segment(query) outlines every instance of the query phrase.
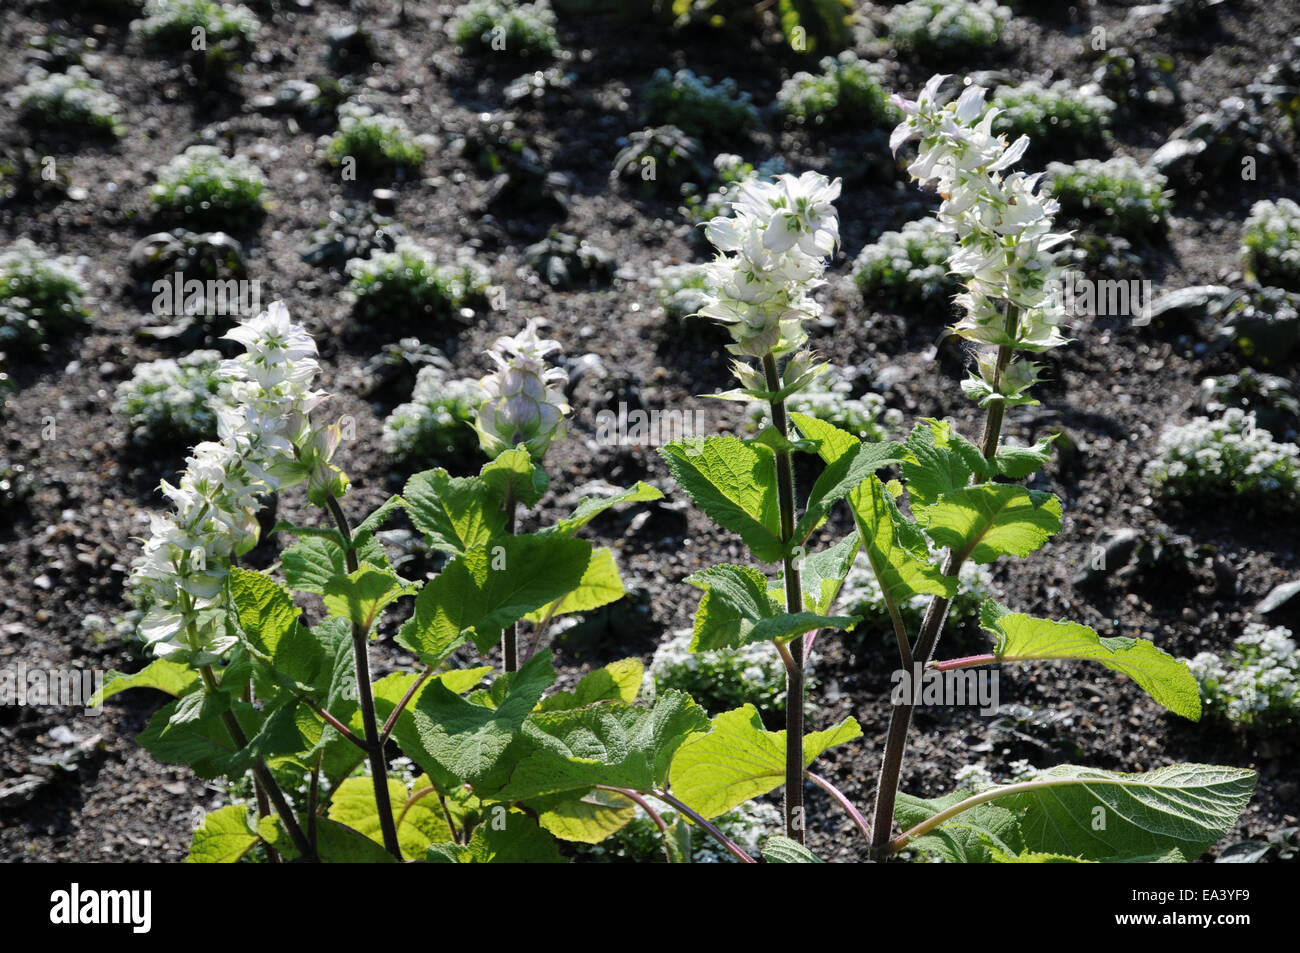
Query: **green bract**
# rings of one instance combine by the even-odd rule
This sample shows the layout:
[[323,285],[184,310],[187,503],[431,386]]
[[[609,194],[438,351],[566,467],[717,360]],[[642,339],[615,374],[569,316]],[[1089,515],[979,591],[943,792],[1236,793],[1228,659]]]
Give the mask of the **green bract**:
[[214,146],[194,145],[173,159],[158,172],[158,181],[149,191],[150,202],[158,212],[195,227],[220,228],[235,231],[247,231],[259,222],[267,207],[267,181],[261,170],[243,155],[227,157]]

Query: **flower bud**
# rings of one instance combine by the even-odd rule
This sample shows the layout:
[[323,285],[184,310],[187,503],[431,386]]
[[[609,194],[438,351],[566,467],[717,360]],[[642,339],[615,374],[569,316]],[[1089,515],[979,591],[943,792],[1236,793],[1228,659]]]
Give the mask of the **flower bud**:
[[524,444],[533,460],[541,460],[552,443],[566,433],[565,415],[570,411],[561,390],[551,385],[567,383],[567,374],[561,369],[547,365],[546,356],[560,350],[558,342],[539,338],[534,324],[530,322],[517,336],[499,338],[487,354],[498,366],[498,370],[480,380],[485,399],[479,410],[475,427],[485,454],[494,459],[505,450]]

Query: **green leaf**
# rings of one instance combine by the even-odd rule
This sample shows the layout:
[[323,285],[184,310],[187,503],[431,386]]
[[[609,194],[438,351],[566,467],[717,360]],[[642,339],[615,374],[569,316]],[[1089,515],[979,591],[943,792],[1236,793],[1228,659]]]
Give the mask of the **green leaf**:
[[952,429],[949,422],[923,417],[905,442],[906,454],[902,467],[913,515],[921,525],[928,521],[927,508],[937,502],[942,495],[966,488],[976,474],[982,479],[989,479],[995,474],[978,448]]
[[[825,614],[830,611],[851,568],[861,547],[861,536],[856,532],[849,535],[834,545],[804,559],[802,563],[801,584],[804,592],[805,608],[812,613]],[[769,588],[769,596],[783,597],[783,590]]]
[[1005,796],[996,798],[997,804],[1019,814],[1025,847],[1031,851],[1103,860],[1162,855],[1176,848],[1187,860],[1195,860],[1229,832],[1249,802],[1255,786],[1256,773],[1247,769],[1195,764],[1177,764],[1142,773],[1126,774],[1070,765],[1057,766],[1035,777],[1032,789],[1014,785]]
[[[706,818],[716,817],[751,799],[775,789],[785,781],[785,731],[765,731],[754,705],[748,705],[716,716],[709,732],[690,737],[680,746],[672,763],[670,775],[673,794]],[[804,738],[804,767],[809,766],[816,757],[829,748],[852,740],[862,735],[858,723],[851,716],[828,730],[809,733]]]
[[[1020,854],[1024,846],[1017,815],[1007,808],[985,802],[962,813],[924,836],[913,839],[909,844],[927,855],[936,856],[948,863],[989,863],[994,861],[993,852],[999,850],[1007,854]],[[897,794],[894,815],[901,829],[907,830],[970,796],[970,789],[962,789],[936,799],[921,799],[901,792]]]
[[[281,564],[288,586],[295,591],[323,594],[325,587],[333,578],[347,575],[344,551],[336,544],[321,538],[309,537],[284,550],[281,557]],[[386,554],[377,540],[370,538],[357,544],[358,562],[383,568],[388,566]]]
[[441,768],[462,781],[475,784],[490,773],[521,729],[525,720],[555,676],[549,650],[542,650],[515,673],[501,676],[507,686],[503,701],[495,709],[468,701],[456,694],[439,681],[431,680],[409,711],[421,747]]
[[997,469],[1000,474],[1012,479],[1021,479],[1027,477],[1042,467],[1050,459],[1052,446],[1059,434],[1053,433],[1029,447],[1014,447],[1004,446],[999,449],[995,458]]
[[698,507],[722,527],[738,533],[759,561],[776,562],[781,560],[784,548],[781,541],[779,506],[777,495],[774,456],[768,448],[751,444],[732,436],[714,436],[701,441],[672,443],[659,450],[676,480],[687,492]]
[[508,783],[496,796],[514,800],[591,787],[599,783],[646,792],[665,783],[673,756],[687,736],[708,729],[708,715],[685,694],[671,690],[658,697],[652,709],[605,701],[577,709],[535,713],[524,725],[524,735],[532,749],[511,771]]
[[790,417],[800,432],[814,445],[816,453],[829,465],[852,452],[854,447],[859,445],[863,442],[856,436],[815,417],[793,412]]
[[103,687],[93,695],[87,704],[91,707],[101,706],[106,700],[122,691],[132,688],[153,688],[174,696],[183,695],[199,681],[199,673],[186,664],[174,662],[164,659],[156,659],[138,673],[127,675],[112,669],[107,673]]
[[194,831],[190,850],[185,863],[237,863],[260,841],[260,836],[251,826],[247,807],[241,805],[231,805],[206,814],[201,825]]
[[863,549],[886,599],[895,606],[905,603],[918,594],[931,594],[951,598],[957,590],[957,578],[944,576],[940,567],[933,564],[927,543],[919,528],[902,514],[893,498],[878,478],[873,476],[850,496],[850,501],[864,544]]
[[348,619],[368,634],[380,612],[388,605],[410,591],[393,572],[370,565],[362,565],[357,571],[346,576],[335,576],[324,586],[323,597],[326,606],[332,615]]
[[539,826],[560,840],[590,844],[598,843],[620,830],[635,818],[638,808],[632,801],[623,795],[603,790],[593,790],[577,798],[564,799],[538,813]]
[[811,612],[787,613],[770,596],[766,577],[755,569],[724,564],[706,569],[687,578],[687,582],[706,591],[696,612],[691,652],[738,647],[752,642],[778,640],[786,641],[798,635],[820,628],[850,629],[857,619],[849,616],[824,616]]
[[573,691],[560,692],[542,700],[537,707],[536,711],[556,711],[583,707],[599,701],[612,700],[632,704],[638,697],[644,676],[644,665],[639,659],[629,658],[613,662],[584,676]]
[[444,469],[435,469],[416,474],[407,482],[403,495],[411,521],[420,532],[424,533],[433,548],[456,556],[504,535],[506,530],[506,513],[494,500],[490,500],[486,485],[481,478],[453,478]]
[[969,558],[980,564],[988,563],[1003,555],[1025,556],[1041,546],[1060,529],[1061,507],[1059,499],[1050,494],[1009,484],[986,483],[945,493],[929,509],[926,531],[939,545],[951,548],[960,562]]
[[554,838],[539,827],[536,821],[519,811],[506,811],[498,805],[499,811],[492,814],[475,829],[469,845],[445,845],[441,848],[431,848],[428,858],[431,862],[488,863],[566,863]]
[[372,533],[386,522],[393,513],[404,506],[404,499],[398,495],[391,495],[388,499],[373,511],[358,524],[353,531],[354,544],[362,534]]
[[[322,863],[394,863],[398,861],[382,845],[348,826],[330,818],[321,818],[317,825],[317,850]],[[259,819],[258,832],[267,843],[274,847],[288,860],[295,860],[299,854],[278,816],[273,814]]]
[[136,739],[156,760],[164,763],[189,765],[199,777],[207,780],[234,771],[243,771],[251,763],[253,755],[248,749],[237,751],[223,720],[223,713],[228,710],[234,711],[248,737],[256,736],[261,728],[258,712],[250,704],[230,701],[229,696],[219,693],[193,692],[166,705],[154,714],[146,728]]
[[416,600],[413,617],[404,625],[396,641],[419,655],[429,665],[441,660],[462,635],[468,635],[484,653],[498,641],[502,629],[544,605],[558,599],[579,586],[591,558],[592,546],[586,541],[553,536],[507,536],[488,544],[474,547],[446,565],[442,573],[424,586]]
[[566,595],[524,616],[527,621],[539,622],[549,617],[555,617],[577,612],[589,611],[614,602],[623,597],[626,593],[613,553],[610,549],[602,547],[595,550],[578,586]]
[[614,506],[625,503],[646,502],[664,498],[662,492],[646,483],[639,482],[632,487],[605,497],[591,498],[583,498],[575,508],[571,515],[554,526],[541,531],[544,533],[554,533],[566,536],[572,536],[597,516]]
[[789,838],[779,835],[774,835],[767,838],[761,849],[762,856],[768,863],[825,863],[817,857],[805,846]]
[[526,506],[535,506],[545,493],[549,482],[547,475],[542,468],[533,464],[527,451],[521,448],[505,451],[481,469],[480,476],[490,491],[500,499],[504,499],[508,488],[513,487],[516,501]]
[[296,628],[301,611],[293,602],[292,593],[264,574],[236,567],[231,570],[229,585],[240,627],[253,645],[267,656],[274,657],[279,643]]
[[1201,717],[1201,704],[1198,683],[1184,662],[1173,657],[1146,640],[1122,637],[1100,637],[1089,626],[1063,620],[1054,622],[1008,611],[991,600],[981,607],[981,625],[998,638],[995,653],[1001,662],[1053,659],[1083,659],[1096,661],[1131,678],[1157,702],[1177,714],[1194,721]]
[[[439,805],[436,793],[429,791],[433,784],[427,776],[421,776],[410,789],[400,780],[390,777],[387,781],[390,803],[401,849],[405,859],[422,859],[431,844],[452,840],[452,834]],[[384,844],[372,778],[355,777],[344,780],[334,792],[330,802],[328,816],[366,836],[378,844]]]
[[859,441],[830,461],[812,488],[805,513],[795,528],[794,539],[801,544],[819,526],[835,503],[843,499],[865,481],[878,480],[873,474],[882,467],[901,462],[901,447],[894,442],[868,443]]

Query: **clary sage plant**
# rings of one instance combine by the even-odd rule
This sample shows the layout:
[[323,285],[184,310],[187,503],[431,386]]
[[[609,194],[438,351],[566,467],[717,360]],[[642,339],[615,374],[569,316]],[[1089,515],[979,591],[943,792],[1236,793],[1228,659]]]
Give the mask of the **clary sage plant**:
[[[911,175],[943,196],[938,219],[953,244],[948,267],[962,279],[964,316],[953,328],[979,351],[964,391],[986,414],[977,443],[943,420],[921,419],[904,442],[866,441],[785,405],[827,369],[808,348],[804,323],[822,312],[813,295],[839,242],[838,184],[814,172],[742,184],[727,215],[705,227],[719,255],[708,267],[702,315],[727,326],[739,387],[719,397],[761,405],[770,424],[754,437],[691,437],[660,449],[676,481],[706,514],[744,541],[754,565],[714,565],[687,580],[702,592],[692,631],[693,652],[771,643],[786,670],[785,731],[768,731],[752,704],[713,717],[682,692],[666,691],[640,704],[643,668],[635,658],[611,663],[558,692],[546,638],[554,618],[603,606],[624,594],[613,553],[577,538],[585,524],[612,506],[659,498],[648,484],[582,502],[562,520],[525,534],[516,517],[546,494],[545,453],[566,432],[565,373],[550,362],[559,347],[531,326],[494,344],[475,429],[489,461],[474,478],[429,469],[361,520],[348,518],[348,479],[336,463],[346,422],[321,423],[315,343],[279,303],[229,333],[247,352],[220,369],[231,402],[220,411],[217,440],[198,444],[178,485],[162,484],[173,511],[155,519],[132,578],[150,607],[141,630],[159,658],[137,675],[111,677],[101,697],[142,685],[174,694],[139,739],[156,758],[241,787],[250,774],[252,800],[212,811],[194,834],[190,860],[562,861],[559,841],[599,843],[643,812],[658,826],[669,861],[689,859],[691,833],[704,831],[740,862],[756,861],[709,820],[782,787],[784,823],[761,850],[769,862],[809,862],[804,787],[812,782],[850,815],[877,860],[912,846],[952,861],[1195,859],[1228,831],[1251,797],[1252,771],[1181,764],[1132,775],[1063,764],[1008,786],[959,789],[930,801],[898,791],[917,691],[894,699],[874,807],[862,810],[810,766],[821,752],[861,735],[855,719],[806,733],[804,667],[815,640],[853,629],[861,617],[834,609],[843,582],[861,556],[875,574],[891,620],[902,672],[931,687],[970,669],[1043,659],[1089,659],[1128,676],[1169,711],[1196,720],[1202,705],[1189,668],[1144,639],[1103,638],[1081,623],[1033,618],[988,599],[979,614],[991,651],[965,658],[933,660],[963,565],[1029,555],[1061,528],[1061,501],[1020,484],[1048,461],[1052,442],[1009,448],[999,442],[1007,409],[1033,403],[1034,353],[1067,344],[1054,287],[1057,206],[1034,177],[1012,170],[1029,144],[992,135],[995,115],[978,86],[943,104],[937,75],[914,101],[894,99],[903,116],[891,145],[920,140]],[[407,580],[395,570],[376,531],[400,509],[446,563],[435,576]],[[313,509],[271,530],[293,540],[270,571],[238,565],[263,536],[258,517],[271,496],[300,483]],[[412,669],[371,680],[369,644],[399,611],[395,642],[412,656]],[[795,454],[819,457],[821,473],[805,495],[795,485]],[[846,504],[855,528],[841,539],[825,540],[835,507]],[[499,649],[501,666],[452,667],[452,659]],[[918,597],[931,599],[919,626],[907,623],[900,608]]]

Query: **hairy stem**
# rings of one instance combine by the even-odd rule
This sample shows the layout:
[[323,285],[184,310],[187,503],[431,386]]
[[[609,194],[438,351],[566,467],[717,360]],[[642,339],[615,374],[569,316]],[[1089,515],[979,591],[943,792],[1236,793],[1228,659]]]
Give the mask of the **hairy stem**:
[[[502,647],[503,671],[507,673],[515,672],[519,669],[518,650],[518,623],[514,622],[507,626],[502,632]],[[516,517],[517,505],[513,483],[507,485],[504,508],[506,513],[506,528],[508,533],[514,534],[516,530]]]
[[[371,768],[372,780],[385,849],[399,860],[403,859],[397,835],[387,783],[387,769],[384,753],[384,743],[378,732],[368,660],[368,634],[354,619],[352,627],[359,707],[363,718],[365,744]],[[332,496],[326,495],[327,506],[345,542],[345,557],[348,573],[355,573],[359,568],[357,555],[352,546],[351,529],[346,516],[337,500]]]
[[598,784],[597,789],[618,793],[632,801],[642,809],[656,825],[663,840],[666,859],[671,865],[674,861],[671,845],[671,836],[666,823],[658,812],[650,805],[648,801],[637,792],[630,789]]
[[668,804],[689,818],[713,837],[738,860],[743,863],[756,863],[757,861],[725,835],[714,825],[675,797],[665,791],[656,790],[651,792],[654,796]]
[[[803,793],[804,771],[803,754],[804,672],[806,640],[795,637],[788,645],[790,660],[787,665],[786,720],[786,766],[784,796],[784,813],[786,836],[800,844],[804,844],[806,824]],[[803,610],[803,597],[798,557],[789,550],[795,531],[795,491],[792,455],[788,449],[779,448],[775,454],[781,537],[788,550],[782,558],[787,613],[797,613]],[[781,439],[788,439],[789,427],[784,400],[773,399],[770,403],[773,425]],[[769,353],[762,361],[767,389],[774,395],[781,390],[781,380],[775,357]]]
[[811,782],[820,787],[848,813],[860,831],[867,840],[871,841],[871,829],[869,823],[849,798],[831,782],[823,777],[811,772],[806,772],[806,776]]
[[[889,839],[893,829],[893,817],[902,764],[914,706],[910,699],[893,706],[880,775],[874,815],[871,854],[874,860],[884,859],[890,852]],[[938,641],[952,599],[934,595],[927,608],[912,654],[923,666],[929,663]],[[993,460],[996,454],[1004,418],[1002,401],[991,404],[987,415],[982,443],[982,453],[987,460]],[[1002,375],[1011,360],[1013,348],[1007,344],[998,348],[993,386],[1000,387]],[[1015,338],[1019,320],[1019,312],[1016,306],[1008,304],[1005,319],[1005,330],[1008,338]],[[954,576],[959,573],[963,559],[961,555],[949,551],[942,568],[944,576]]]

